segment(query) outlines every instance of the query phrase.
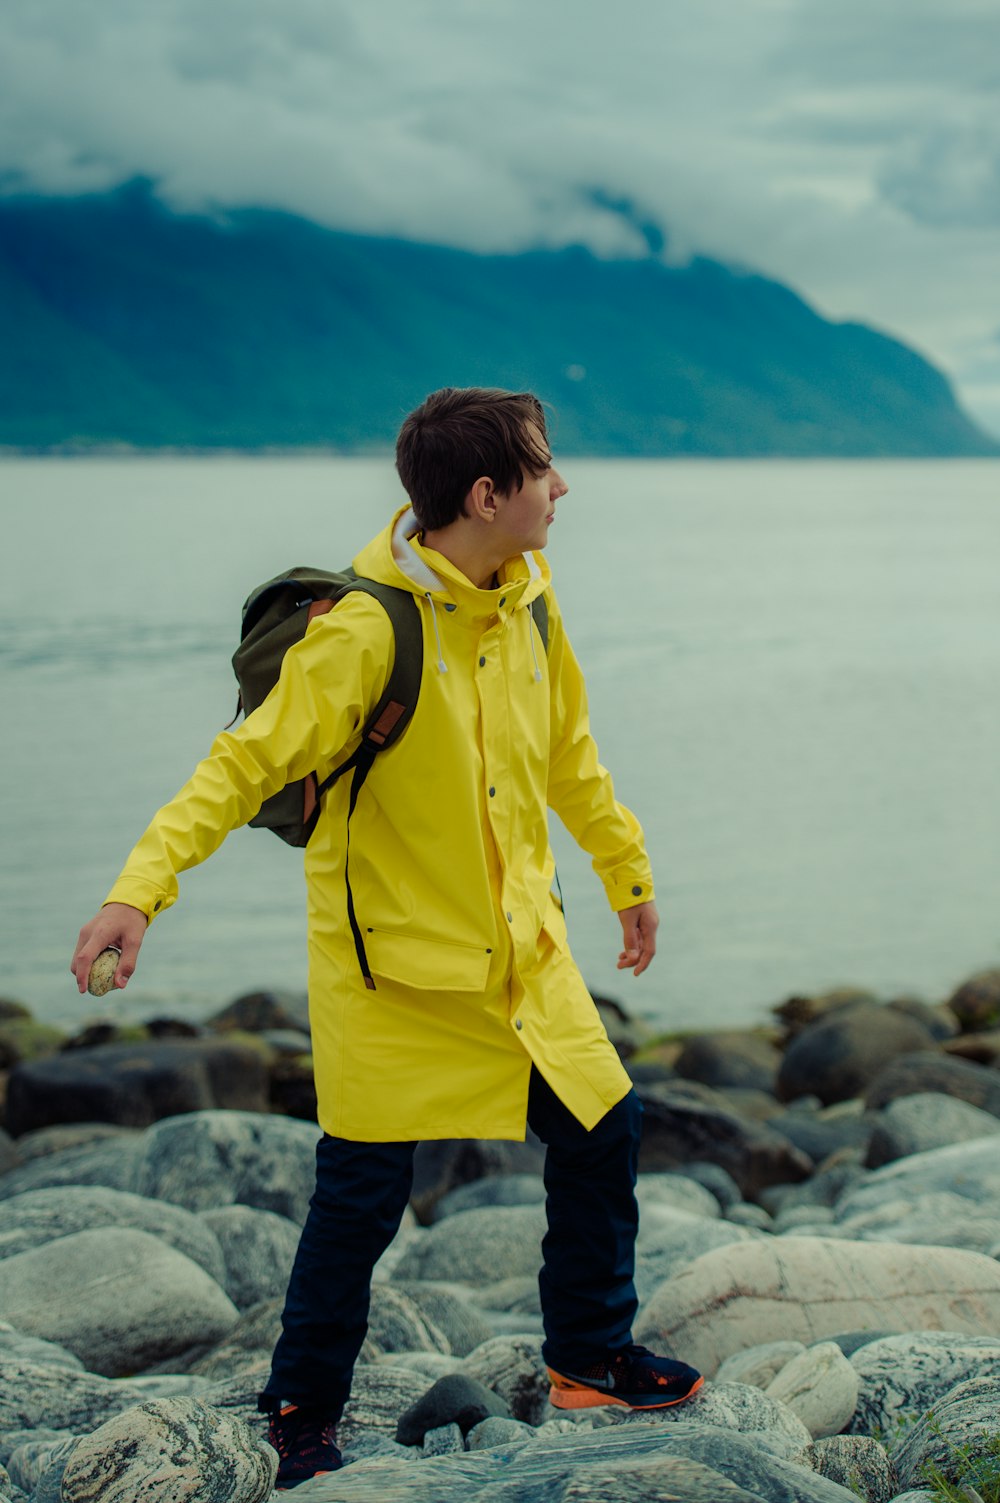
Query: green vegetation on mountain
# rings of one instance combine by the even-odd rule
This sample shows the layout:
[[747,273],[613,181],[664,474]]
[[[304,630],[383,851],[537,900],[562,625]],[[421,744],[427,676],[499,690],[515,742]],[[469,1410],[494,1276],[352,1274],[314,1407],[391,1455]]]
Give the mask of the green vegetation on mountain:
[[0,444],[38,449],[111,445],[219,447],[326,445],[349,451],[389,445],[402,415],[437,385],[485,384],[534,389],[556,408],[558,445],[563,452],[618,455],[973,455],[999,452],[961,410],[944,376],[906,346],[859,324],[827,322],[783,285],[700,258],[681,268],[654,259],[605,261],[580,248],[499,257],[335,232],[289,215],[248,209],[218,217],[174,214],[141,182],[97,198],[0,200]]

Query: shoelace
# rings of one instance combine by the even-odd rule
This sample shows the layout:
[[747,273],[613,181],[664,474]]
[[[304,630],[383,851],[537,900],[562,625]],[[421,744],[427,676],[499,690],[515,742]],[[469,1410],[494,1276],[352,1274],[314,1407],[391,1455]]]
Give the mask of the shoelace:
[[[302,1411],[296,1406],[288,1406],[271,1419],[272,1443],[282,1459],[290,1457],[293,1445],[296,1454],[306,1456],[323,1450],[335,1443],[335,1422]],[[292,1417],[297,1415],[301,1417],[296,1420]]]

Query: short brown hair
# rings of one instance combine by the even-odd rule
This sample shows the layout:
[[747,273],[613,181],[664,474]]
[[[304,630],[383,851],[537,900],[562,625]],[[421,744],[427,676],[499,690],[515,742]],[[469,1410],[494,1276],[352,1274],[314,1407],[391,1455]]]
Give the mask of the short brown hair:
[[445,527],[462,515],[465,498],[477,478],[489,477],[498,492],[505,495],[523,486],[525,474],[539,476],[551,465],[542,403],[532,393],[473,387],[469,388],[444,388],[429,395],[404,421],[397,440],[395,465],[421,527],[428,529]]

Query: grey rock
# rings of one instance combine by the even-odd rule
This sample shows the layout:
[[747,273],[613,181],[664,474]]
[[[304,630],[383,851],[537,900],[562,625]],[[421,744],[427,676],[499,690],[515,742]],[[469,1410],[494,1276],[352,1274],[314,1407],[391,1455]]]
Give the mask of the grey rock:
[[894,1495],[893,1503],[940,1503],[940,1496],[923,1489],[915,1489]]
[[141,1134],[131,1133],[126,1136],[119,1136],[31,1159],[0,1178],[0,1200],[8,1200],[27,1192],[58,1187],[97,1185],[121,1191],[135,1191]]
[[948,1001],[948,1006],[963,1028],[970,1031],[993,1027],[1000,1021],[1000,969],[994,968],[978,972],[958,987]]
[[215,1276],[239,1310],[243,1311],[265,1299],[285,1295],[300,1236],[300,1228],[293,1222],[275,1213],[245,1205],[229,1205],[218,1209],[201,1211],[195,1219],[205,1225],[217,1240],[220,1247],[224,1268]]
[[108,1228],[76,1233],[0,1262],[0,1305],[21,1332],[57,1342],[74,1352],[89,1369],[112,1377],[132,1372],[190,1345],[197,1339],[220,1339],[237,1320],[237,1311],[223,1291],[199,1265],[146,1232]]
[[526,1444],[514,1442],[443,1458],[421,1459],[415,1466],[387,1460],[351,1467],[309,1485],[309,1503],[423,1503],[469,1503],[536,1503],[543,1497],[559,1503],[708,1503],[858,1503],[855,1495],[811,1471],[776,1457],[739,1435],[690,1423],[669,1424],[633,1423],[563,1434]]
[[868,1167],[875,1168],[905,1157],[951,1144],[1000,1134],[1000,1119],[956,1097],[933,1092],[919,1092],[893,1101],[877,1116],[866,1160]]
[[778,1073],[777,1094],[787,1102],[806,1094],[816,1094],[825,1105],[861,1095],[886,1063],[900,1055],[928,1048],[934,1041],[929,1029],[917,1020],[886,1007],[865,1002],[830,1012],[801,1031],[787,1047]]
[[218,1413],[196,1399],[153,1400],[115,1417],[76,1444],[62,1480],[62,1503],[135,1503],[136,1497],[153,1496],[175,1503],[262,1503],[270,1497],[277,1466],[277,1455],[236,1418]]
[[930,1004],[918,998],[912,997],[899,997],[888,1002],[889,1007],[916,1018],[926,1026],[935,1040],[939,1043],[955,1037],[959,1032],[959,1022],[953,1010],[945,1004]]
[[462,1363],[462,1372],[491,1389],[505,1402],[511,1417],[537,1425],[551,1414],[548,1398],[551,1383],[537,1343],[530,1337],[498,1336],[485,1343],[467,1356]]
[[[841,1196],[836,1205],[837,1220],[845,1220],[859,1213],[877,1209],[888,1200],[915,1200],[919,1197],[942,1191],[958,1195],[974,1202],[995,1205],[1000,1198],[1000,1156],[993,1136],[920,1153],[877,1169]],[[996,1074],[1000,1086],[1000,1072],[990,1072]]]
[[395,1437],[399,1444],[415,1446],[422,1444],[428,1431],[446,1425],[457,1424],[463,1437],[476,1425],[491,1417],[510,1418],[510,1410],[497,1394],[466,1374],[453,1373],[436,1381],[418,1401],[400,1415]]
[[903,1055],[884,1067],[872,1081],[866,1093],[866,1103],[872,1110],[880,1110],[897,1098],[918,1093],[942,1093],[961,1099],[994,1115],[1000,1115],[1000,1074],[986,1066],[961,1059],[935,1049],[919,1051]]
[[414,1157],[414,1178],[411,1203],[420,1221],[426,1223],[432,1219],[436,1205],[445,1195],[459,1187],[493,1175],[526,1174],[541,1175],[544,1159],[544,1147],[529,1135],[529,1140],[524,1143],[474,1139],[428,1140],[419,1144]]
[[69,1456],[77,1444],[78,1437],[70,1436],[52,1440],[28,1440],[13,1450],[7,1462],[7,1468],[11,1481],[27,1493],[34,1493],[45,1474],[61,1462],[60,1478]]
[[778,1234],[786,1234],[800,1226],[815,1226],[833,1222],[833,1211],[831,1207],[818,1205],[784,1204],[774,1220],[774,1231]]
[[245,1204],[283,1216],[302,1226],[315,1184],[315,1152],[320,1133],[316,1125],[289,1118],[237,1111],[205,1111],[159,1121],[143,1135],[136,1185],[139,1194],[176,1203],[196,1212],[231,1204]]
[[438,1331],[442,1332],[447,1342],[447,1350],[459,1357],[465,1356],[493,1335],[493,1329],[469,1299],[469,1291],[463,1289],[461,1295],[455,1293],[450,1287],[428,1281],[412,1281],[396,1280],[399,1290],[409,1297],[421,1313]]
[[312,1047],[310,1035],[298,1029],[266,1029],[259,1036],[277,1055],[297,1055],[310,1053]]
[[486,1207],[544,1204],[546,1191],[540,1174],[511,1173],[492,1175],[458,1187],[441,1198],[434,1208],[433,1221],[439,1221],[457,1212]]
[[182,1208],[102,1186],[67,1186],[24,1193],[6,1203],[0,1226],[0,1260],[80,1231],[109,1227],[128,1228],[150,1233],[197,1263],[215,1280],[222,1283],[226,1271],[218,1238],[212,1230]]
[[140,1128],[174,1114],[214,1108],[260,1111],[267,1109],[267,1071],[258,1050],[217,1038],[152,1040],[142,1043],[115,1043],[73,1050],[17,1064],[9,1076],[5,1119],[14,1134],[54,1124],[102,1121]]
[[757,1233],[726,1221],[709,1221],[701,1216],[659,1207],[648,1211],[641,1219],[636,1248],[635,1282],[640,1302],[648,1301],[660,1284],[709,1250],[754,1239]]
[[456,1371],[460,1361],[455,1356],[438,1352],[414,1351],[381,1354],[377,1360],[390,1366],[402,1368],[410,1372],[423,1375],[428,1382],[433,1382]]
[[747,1202],[738,1202],[730,1207],[725,1214],[726,1221],[733,1225],[740,1226],[769,1233],[774,1231],[774,1219],[763,1207]]
[[6,1322],[0,1322],[0,1351],[5,1357],[48,1366],[61,1367],[73,1371],[85,1371],[83,1365],[75,1354],[59,1344],[24,1335]]
[[263,991],[242,995],[207,1020],[207,1026],[219,1033],[238,1031],[258,1033],[273,1029],[283,1030],[289,1029],[308,1036],[310,1029],[307,994],[279,991]]
[[922,1415],[897,1444],[889,1447],[902,1487],[915,1487],[925,1480],[925,1468],[932,1462],[954,1485],[959,1479],[958,1466],[964,1453],[965,1463],[985,1463],[992,1471],[996,1462],[997,1411],[1000,1400],[1000,1381],[995,1372],[959,1384],[934,1402],[933,1414]]
[[22,1160],[19,1149],[10,1135],[4,1128],[0,1127],[0,1175],[5,1174],[17,1166]]
[[355,1369],[351,1395],[338,1428],[338,1440],[345,1446],[351,1445],[360,1434],[375,1433],[394,1441],[400,1415],[420,1400],[427,1390],[427,1380],[419,1374],[383,1365],[370,1366],[359,1363]]
[[0,1350],[0,1435],[27,1430],[64,1431],[79,1434],[91,1430],[112,1415],[143,1400],[141,1392],[128,1381],[114,1381],[86,1372],[77,1373],[8,1356]]
[[686,1040],[674,1064],[677,1075],[696,1080],[713,1087],[743,1087],[769,1092],[773,1090],[781,1055],[770,1041],[751,1031],[723,1031],[691,1035]]
[[786,1137],[817,1164],[846,1148],[853,1148],[866,1153],[875,1123],[871,1114],[846,1116],[788,1110],[770,1119],[769,1126]]
[[898,1474],[884,1447],[871,1437],[860,1435],[838,1435],[818,1440],[806,1449],[801,1459],[821,1475],[863,1498],[868,1503],[890,1503],[897,1495],[899,1484]]
[[443,1330],[431,1319],[405,1291],[390,1283],[373,1285],[369,1321],[369,1335],[383,1352],[420,1350],[443,1353],[449,1353],[449,1341]]
[[721,1207],[717,1196],[708,1188],[697,1180],[678,1173],[664,1172],[648,1172],[639,1174],[636,1192],[641,1218],[657,1208],[673,1209],[704,1218],[719,1219],[721,1212]]
[[537,1275],[520,1275],[480,1287],[475,1294],[479,1308],[492,1312],[499,1311],[541,1317],[540,1291]]
[[762,1124],[746,1121],[727,1108],[697,1099],[673,1086],[645,1086],[638,1091],[644,1108],[643,1136],[639,1161],[641,1171],[680,1169],[691,1172],[686,1160],[708,1160],[723,1167],[736,1182],[743,1198],[755,1199],[762,1188],[772,1183],[791,1183],[806,1178],[813,1168],[812,1161],[781,1136]]
[[482,1450],[501,1446],[506,1447],[526,1443],[534,1439],[537,1432],[524,1422],[502,1417],[490,1417],[482,1421],[471,1429],[466,1438],[467,1449],[471,1451]]
[[394,1271],[394,1279],[429,1279],[477,1284],[495,1279],[499,1270],[508,1276],[536,1272],[541,1262],[540,1244],[546,1228],[544,1208],[538,1206],[516,1206],[505,1208],[484,1207],[454,1214],[431,1227],[407,1249]]
[[882,1339],[895,1333],[879,1330],[867,1330],[833,1334],[828,1339],[835,1341],[845,1356],[850,1358],[863,1347]]
[[794,1358],[804,1353],[807,1349],[803,1342],[779,1340],[761,1344],[733,1354],[721,1364],[716,1375],[716,1383],[741,1383],[765,1390],[784,1367]]
[[879,1243],[856,1243],[816,1238],[765,1238],[712,1251],[680,1270],[670,1282],[660,1287],[642,1311],[635,1329],[636,1339],[657,1350],[673,1351],[711,1376],[725,1358],[773,1335],[775,1309],[780,1307],[783,1335],[809,1343],[845,1329],[874,1328],[908,1330],[935,1324],[945,1329],[1000,1333],[1000,1266],[985,1257],[958,1250]]
[[719,1164],[705,1160],[690,1160],[683,1165],[683,1177],[700,1184],[714,1195],[723,1213],[728,1214],[729,1209],[741,1201],[742,1193],[732,1176]]
[[858,1398],[858,1377],[855,1369],[834,1342],[819,1342],[784,1365],[766,1390],[767,1396],[787,1405],[802,1421],[815,1439],[838,1434],[848,1423],[854,1414]]
[[762,1196],[762,1202],[771,1213],[776,1216],[802,1206],[813,1207],[831,1207],[837,1204],[849,1190],[868,1181],[870,1174],[852,1157],[844,1157],[828,1164],[816,1171],[809,1181],[803,1184],[785,1187],[778,1201],[771,1203],[769,1191]]
[[806,1425],[790,1406],[753,1385],[731,1381],[708,1383],[684,1404],[658,1411],[634,1412],[615,1408],[609,1411],[608,1418],[613,1425],[647,1424],[657,1427],[694,1424],[730,1433],[758,1437],[767,1436],[780,1441],[779,1451],[796,1453],[809,1443],[812,1437]]
[[853,1433],[895,1435],[903,1418],[937,1408],[938,1402],[954,1388],[986,1372],[1000,1372],[1000,1337],[981,1336],[960,1331],[922,1330],[884,1337],[861,1347],[849,1359],[858,1376],[859,1394],[855,1414],[849,1428]]
[[434,1429],[428,1430],[423,1437],[423,1454],[427,1456],[438,1456],[459,1453],[466,1449],[462,1431],[457,1423],[449,1423]]
[[917,1195],[912,1199],[887,1197],[881,1205],[841,1218],[835,1231],[852,1239],[956,1247],[993,1256],[994,1247],[1000,1239],[1000,1207],[973,1202],[958,1194],[941,1191]]
[[11,1484],[7,1469],[10,1459],[20,1447],[30,1444],[36,1445],[75,1440],[77,1436],[71,1431],[40,1427],[32,1429],[0,1431],[0,1488]]

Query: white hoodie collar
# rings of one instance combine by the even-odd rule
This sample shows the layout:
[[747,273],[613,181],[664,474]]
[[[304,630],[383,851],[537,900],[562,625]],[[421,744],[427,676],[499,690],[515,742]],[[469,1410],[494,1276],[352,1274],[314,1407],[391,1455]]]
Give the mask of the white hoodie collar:
[[[393,558],[399,569],[423,591],[446,591],[447,587],[441,579],[409,544],[410,539],[420,530],[412,507],[408,507],[399,516],[393,529],[391,544]],[[541,569],[532,552],[526,552],[521,555],[528,569],[529,581],[533,582],[541,577]]]

